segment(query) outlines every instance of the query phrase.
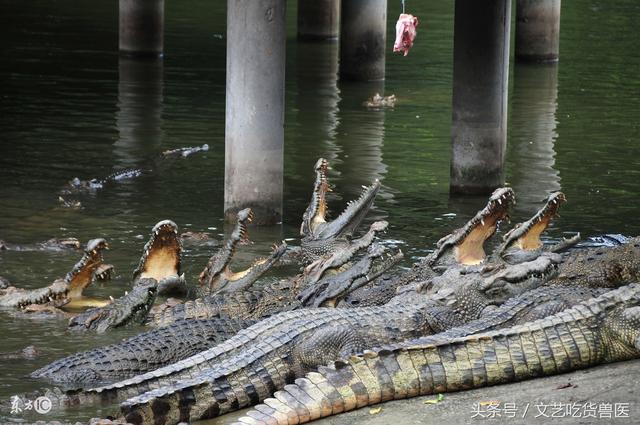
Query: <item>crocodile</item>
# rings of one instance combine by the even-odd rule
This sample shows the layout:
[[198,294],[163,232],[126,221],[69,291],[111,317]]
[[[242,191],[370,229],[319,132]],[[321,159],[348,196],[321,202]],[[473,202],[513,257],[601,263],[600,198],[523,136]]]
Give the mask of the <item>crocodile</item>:
[[183,148],[179,148],[170,150],[166,150],[161,153],[161,157],[166,159],[167,158],[185,158],[193,154],[200,152],[205,152],[209,150],[208,144],[204,144],[201,146],[189,147]]
[[249,207],[238,212],[236,226],[225,243],[209,260],[205,268],[199,277],[198,295],[203,296],[234,292],[243,290],[249,287],[275,264],[286,251],[286,242],[275,246],[269,258],[255,260],[250,267],[240,272],[234,272],[229,268],[238,244],[249,244],[248,226],[255,216]]
[[172,220],[162,220],[155,225],[152,229],[150,238],[144,246],[142,255],[137,266],[134,270],[133,275],[133,281],[134,287],[138,280],[145,278],[152,278],[159,282],[158,287],[158,294],[163,295],[167,295],[175,293],[181,294],[187,291],[185,278],[181,273],[181,262],[182,246],[180,238],[178,236],[178,227]]
[[80,178],[76,177],[69,181],[67,183],[60,191],[60,195],[68,195],[84,193],[94,193],[114,183],[139,177],[148,171],[148,170],[137,168],[131,168],[114,172],[104,178],[95,178],[87,180],[81,180]]
[[209,319],[181,319],[167,326],[147,331],[113,344],[73,354],[55,361],[31,373],[29,377],[47,380],[68,387],[105,384],[128,378],[166,366],[210,348],[226,340],[229,336],[258,322],[257,321],[218,317]]
[[151,237],[145,245],[140,261],[133,274],[134,285],[131,291],[106,306],[90,309],[69,320],[69,327],[75,330],[83,330],[90,329],[101,333],[109,329],[135,323],[142,323],[145,319],[154,302],[160,287],[171,288],[179,287],[184,284],[184,276],[180,274],[180,262],[181,246],[178,236],[176,224],[170,220],[162,220],[152,228]]
[[329,167],[328,161],[321,157],[314,166],[316,177],[310,202],[303,215],[300,231],[302,254],[307,264],[312,262],[324,255],[332,253],[349,244],[350,239],[372,206],[381,184],[377,179],[369,186],[364,187],[359,197],[349,202],[344,210],[332,221],[327,221],[328,206],[326,198],[326,194],[331,190],[329,184],[327,174]]
[[[122,403],[121,407],[129,423],[174,423],[212,417],[255,404],[286,384],[332,359],[384,344],[395,343],[420,336],[434,334],[479,318],[483,311],[494,302],[485,280],[476,275],[468,274],[457,282],[459,290],[456,297],[445,296],[446,302],[437,301],[431,297],[413,295],[408,301],[391,302],[384,306],[352,309],[306,309],[278,314],[242,331],[222,344],[167,368],[108,386],[87,390],[101,394],[104,400],[120,399],[132,394],[131,385],[152,389],[146,393],[134,396]],[[525,289],[533,285],[539,271],[530,270],[526,276],[521,276]],[[265,333],[260,328],[288,316],[283,325]]]
[[18,288],[10,288],[3,290],[4,294],[0,298],[0,307],[24,308],[29,305],[50,303],[55,307],[59,307],[81,300],[83,291],[93,280],[95,271],[102,263],[103,259],[102,254],[103,250],[108,249],[108,245],[105,239],[100,238],[89,241],[81,258],[64,278],[55,280],[50,286],[29,290]]
[[550,285],[572,285],[593,286],[613,288],[629,283],[640,280],[640,237],[629,238],[628,242],[618,246],[579,249],[563,254],[563,260],[559,267],[558,276],[546,283]]
[[[249,319],[236,319],[222,316],[209,319],[181,319],[167,326],[149,331],[115,344],[75,354],[58,360],[32,373],[32,378],[45,378],[53,382],[84,386],[98,382],[111,382],[168,365],[215,346],[228,338],[229,330],[237,332],[256,323]],[[530,311],[544,308],[542,301],[553,304],[550,308],[558,309],[563,300],[568,301],[570,296],[582,297],[589,296],[602,289],[581,288],[569,291],[562,287],[549,288],[526,304]],[[519,279],[522,288],[526,289],[527,275],[535,276],[530,282],[534,284],[540,279],[534,275],[550,271],[550,266],[538,263],[535,269],[528,270],[524,267],[518,266],[520,276],[516,276],[516,267],[508,278],[515,284]],[[258,327],[266,338],[268,329],[287,329],[280,325],[290,318],[305,318],[304,313],[287,312],[276,316],[263,327]],[[440,296],[439,300],[446,304],[452,304],[455,296],[450,290]],[[491,277],[493,288],[493,296],[503,285],[495,274]],[[490,315],[500,321],[509,315],[496,311]],[[531,317],[518,310],[519,317]],[[441,325],[434,330],[438,331],[447,326]],[[396,302],[396,307],[402,307],[402,302]],[[484,281],[482,286],[487,286],[490,281]],[[487,312],[487,308],[483,308],[483,314]],[[509,300],[504,306],[509,306]],[[134,388],[133,393],[139,390]]]
[[92,308],[69,319],[69,328],[73,330],[94,330],[99,333],[103,333],[109,329],[118,327],[133,323],[142,323],[146,318],[149,311],[155,300],[158,289],[158,282],[153,278],[141,278],[136,284],[133,289],[122,297],[105,306],[97,308]]
[[[287,386],[239,420],[238,424],[280,424],[301,423],[387,401],[445,392],[457,391],[507,383],[573,371],[608,363],[640,358],[640,284],[631,284],[590,299],[558,313],[535,321],[498,330],[445,340],[432,341],[427,338],[401,343],[332,362]],[[223,394],[216,394],[217,399],[224,400]],[[181,403],[194,403],[193,399]]]
[[490,197],[487,205],[468,221],[465,225],[439,240],[436,244],[436,250],[422,261],[420,266],[430,268],[437,271],[442,271],[452,265],[460,264],[465,265],[476,265],[484,262],[487,257],[484,248],[484,242],[494,235],[500,222],[508,217],[508,207],[515,202],[515,193],[510,187],[503,187],[495,190]]
[[[259,289],[253,289],[248,285],[243,285],[244,290],[213,294],[192,300],[158,312],[151,318],[151,323],[158,326],[163,326],[176,320],[184,318],[208,318],[223,315],[236,318],[257,319],[263,318],[286,309],[292,309],[300,306],[296,298],[303,289],[318,284],[325,274],[331,271],[345,272],[341,268],[359,251],[371,245],[377,232],[385,230],[387,226],[387,222],[375,222],[370,227],[369,231],[360,238],[354,240],[340,250],[317,260],[305,268],[303,272],[291,278],[272,282]],[[379,268],[389,268],[393,263],[383,261]],[[230,255],[226,257],[227,262],[231,261],[234,251],[226,250]],[[246,272],[244,279],[253,278],[254,274]],[[231,235],[237,234],[247,236],[246,232],[235,232]],[[226,270],[222,267],[218,267],[218,272]],[[281,254],[282,249],[277,249],[276,253]],[[369,273],[369,277],[373,278],[374,274]],[[341,279],[339,274],[335,280]]]
[[480,265],[495,261],[493,257],[487,258],[483,247],[486,241],[495,233],[497,224],[508,216],[508,207],[515,202],[515,194],[511,188],[501,188],[494,191],[484,208],[478,211],[463,227],[440,239],[434,252],[413,264],[410,269],[400,274],[385,274],[372,281],[367,285],[353,291],[340,301],[339,306],[366,306],[383,305],[395,296],[397,289],[414,283],[428,280],[440,274],[449,268],[459,266],[472,269]]
[[511,230],[504,235],[502,244],[494,250],[492,256],[513,263],[532,260],[543,252],[559,252],[565,250],[579,242],[580,238],[580,234],[573,236],[549,247],[545,247],[539,236],[546,230],[558,213],[559,208],[566,200],[564,193],[557,191],[550,194],[545,201],[543,207],[538,210],[535,215],[525,222],[516,224]]
[[81,244],[79,240],[70,236],[69,238],[53,238],[46,241],[40,242],[33,244],[23,244],[23,245],[8,243],[0,239],[0,251],[4,251],[8,250],[15,251],[53,251],[76,250],[81,249]]

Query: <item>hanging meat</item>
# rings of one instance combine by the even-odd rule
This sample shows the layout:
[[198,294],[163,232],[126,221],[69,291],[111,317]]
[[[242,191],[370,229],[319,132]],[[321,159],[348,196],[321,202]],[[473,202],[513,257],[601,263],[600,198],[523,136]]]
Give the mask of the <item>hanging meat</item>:
[[416,28],[418,25],[418,18],[410,14],[401,13],[396,24],[396,37],[393,49],[394,52],[403,52],[404,56],[407,56],[409,50],[412,46],[417,33]]

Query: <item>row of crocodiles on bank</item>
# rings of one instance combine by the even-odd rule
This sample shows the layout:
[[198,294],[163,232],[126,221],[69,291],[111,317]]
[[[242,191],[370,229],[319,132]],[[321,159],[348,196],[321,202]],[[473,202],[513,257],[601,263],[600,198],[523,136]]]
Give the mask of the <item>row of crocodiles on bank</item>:
[[[548,246],[539,239],[566,200],[561,192],[552,193],[532,218],[513,227],[489,255],[484,246],[507,215],[516,198],[512,188],[497,188],[483,208],[463,226],[438,241],[433,252],[406,270],[391,271],[403,254],[388,252],[375,238],[388,227],[385,221],[375,222],[358,238],[354,234],[372,205],[381,184],[374,182],[334,220],[327,220],[328,162],[322,159],[316,163],[312,198],[302,218],[300,247],[295,249],[279,243],[265,259],[258,259],[244,271],[232,271],[231,263],[238,247],[247,242],[251,210],[240,210],[234,231],[206,265],[194,290],[197,298],[175,304],[153,306],[159,286],[185,286],[180,270],[181,246],[175,223],[167,220],[156,224],[134,275],[133,290],[103,307],[89,309],[69,321],[74,328],[104,330],[131,323],[144,323],[152,329],[118,343],[70,355],[32,372],[32,378],[49,380],[55,386],[37,393],[50,397],[56,409],[104,405],[121,421],[139,424],[177,423],[215,417],[243,408],[254,406],[239,422],[251,424],[300,423],[384,401],[522,380],[640,357],[640,251],[640,237],[614,247],[575,248],[579,235]],[[79,297],[75,282],[90,282],[106,243],[96,239],[90,242],[82,259],[59,285],[62,295],[56,297],[54,285],[39,290],[11,292],[0,298],[1,305],[22,309],[29,303],[68,303]],[[297,261],[301,264],[300,272],[291,278],[263,279],[272,268]]]

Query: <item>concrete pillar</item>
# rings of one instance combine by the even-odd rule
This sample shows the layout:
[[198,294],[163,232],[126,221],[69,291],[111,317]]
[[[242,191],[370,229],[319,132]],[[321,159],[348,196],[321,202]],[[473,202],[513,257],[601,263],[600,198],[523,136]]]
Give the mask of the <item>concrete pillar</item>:
[[115,162],[123,168],[140,167],[143,159],[155,157],[158,153],[163,137],[162,113],[163,109],[163,69],[164,61],[158,58],[146,59],[119,57],[118,104],[116,115],[116,125],[120,136],[114,143]]
[[452,126],[452,148],[450,189],[452,193],[480,194],[487,193],[504,183],[503,169],[506,144],[510,17],[510,0],[489,0],[480,2],[476,0],[456,0],[454,26],[454,52]]
[[559,43],[560,21],[561,0],[516,0],[516,26],[515,55],[517,60],[538,62],[557,61],[559,53]]
[[164,0],[119,0],[119,49],[122,54],[134,56],[163,56],[164,19]]
[[340,0],[298,0],[298,16],[297,20],[298,30],[298,39],[311,40],[318,40],[337,39],[340,32]]
[[340,79],[363,81],[381,80],[385,78],[385,58],[387,11],[387,0],[342,0],[341,15],[340,58]]
[[281,221],[283,181],[285,42],[286,38],[285,15],[286,0],[228,0],[227,5],[226,119],[225,134],[225,218],[229,221],[235,220],[235,215],[240,209],[251,207],[255,212],[255,224],[273,224]]
[[540,203],[550,192],[560,190],[561,184],[560,174],[555,165],[556,154],[554,145],[558,135],[556,130],[557,122],[558,63],[537,64],[533,63],[520,63],[515,66],[513,77],[513,91],[510,102],[509,127],[508,178],[518,197],[518,203],[515,207],[516,211],[521,210],[523,217],[539,207]]

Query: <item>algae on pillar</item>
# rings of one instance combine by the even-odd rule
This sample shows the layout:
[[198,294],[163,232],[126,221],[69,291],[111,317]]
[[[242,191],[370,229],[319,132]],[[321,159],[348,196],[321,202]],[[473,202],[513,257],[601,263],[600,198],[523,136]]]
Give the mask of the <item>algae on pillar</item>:
[[342,0],[341,14],[340,55],[340,66],[339,71],[341,79],[361,81],[381,80],[385,78],[385,57],[387,14],[387,0]]
[[340,0],[298,0],[298,14],[297,18],[298,30],[297,29],[298,39],[315,40],[329,40],[338,38],[340,31]]
[[164,0],[119,0],[119,49],[122,54],[134,56],[162,56],[164,44],[163,42],[164,32]]
[[235,215],[239,210],[249,207],[255,212],[255,224],[273,224],[281,221],[283,183],[285,43],[286,38],[285,17],[286,0],[228,0],[227,7],[226,115],[225,134],[225,217],[227,221],[235,221]]
[[559,50],[561,0],[516,0],[516,22],[515,53],[516,59],[523,61],[545,62],[558,60]]
[[454,43],[451,174],[450,189],[452,193],[482,194],[504,185],[504,159],[506,148],[510,18],[510,0],[455,0]]

